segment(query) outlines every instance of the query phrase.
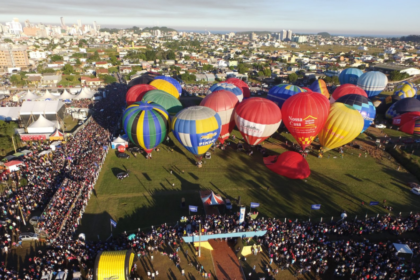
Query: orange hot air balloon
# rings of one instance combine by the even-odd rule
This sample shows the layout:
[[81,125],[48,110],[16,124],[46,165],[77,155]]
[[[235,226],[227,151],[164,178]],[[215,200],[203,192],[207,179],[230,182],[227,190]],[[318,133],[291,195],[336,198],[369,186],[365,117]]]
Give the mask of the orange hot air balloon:
[[322,94],[311,92],[301,92],[287,99],[283,105],[282,110],[284,124],[292,135],[303,149],[304,149],[311,144],[313,140],[321,130],[327,119],[330,107],[328,99]]

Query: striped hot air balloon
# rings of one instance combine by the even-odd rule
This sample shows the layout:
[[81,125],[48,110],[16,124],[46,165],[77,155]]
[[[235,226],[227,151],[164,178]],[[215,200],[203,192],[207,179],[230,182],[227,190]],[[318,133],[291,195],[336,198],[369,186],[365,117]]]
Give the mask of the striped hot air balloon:
[[232,92],[236,96],[240,103],[243,99],[243,94],[241,90],[236,86],[232,84],[226,83],[218,83],[213,85],[209,88],[210,93],[211,92],[213,92],[221,90],[226,90]]
[[160,90],[162,90],[179,99],[180,96],[178,91],[174,85],[169,82],[165,80],[159,79],[155,79],[149,84]]
[[139,85],[135,85],[128,90],[126,94],[126,100],[127,106],[128,106],[135,102],[141,101],[143,97],[148,91],[152,90],[156,90],[156,88],[155,87],[148,84],[137,84]]
[[224,82],[227,83],[232,84],[236,86],[241,89],[241,90],[243,94],[244,98],[249,98],[251,94],[247,83],[237,78],[229,78]]
[[339,81],[341,85],[346,84],[350,84],[357,85],[358,80],[359,78],[363,73],[364,72],[357,68],[347,68],[340,73],[339,77]]
[[151,90],[145,94],[142,101],[155,103],[161,106],[172,116],[176,115],[177,113],[183,109],[183,107],[181,103],[178,99],[171,95],[161,90]]
[[332,104],[341,97],[350,94],[356,94],[361,95],[365,97],[368,97],[367,93],[364,90],[357,86],[352,84],[343,84],[335,89],[331,97],[330,102]]
[[303,92],[307,91],[297,86],[288,84],[280,84],[271,88],[268,93],[267,98],[267,99],[272,101],[280,107],[278,108],[282,108],[283,105],[286,100],[292,96],[296,94],[302,92]]
[[164,140],[167,134],[168,128],[168,122],[169,116],[166,110],[162,106],[155,104],[143,102],[136,102],[129,106],[128,106],[124,112],[122,122],[124,130],[131,142],[136,144],[145,150],[148,154]]
[[171,127],[174,135],[179,142],[200,161],[203,154],[205,154],[216,141],[220,134],[222,123],[220,117],[213,109],[202,106],[193,106],[184,109],[181,111],[173,118]]
[[324,95],[328,100],[330,96],[328,91],[327,86],[324,80],[320,79],[314,81],[309,88],[312,91],[318,93],[322,93],[320,94]]
[[372,103],[369,99],[363,96],[355,94],[350,94],[341,97],[335,102],[340,102],[354,107],[354,108],[360,112],[364,120],[364,126],[362,131],[360,132],[364,132],[372,123],[375,117],[376,113],[376,109]]
[[388,79],[386,75],[381,72],[377,71],[369,71],[371,72],[367,72],[360,76],[358,80],[357,85],[361,88],[367,93],[369,98],[371,98],[381,93],[385,88],[388,82]]
[[182,87],[180,83],[175,79],[171,77],[163,76],[158,76],[154,79],[159,79],[164,80],[169,82],[173,85],[174,85],[178,92],[181,97],[182,91]]

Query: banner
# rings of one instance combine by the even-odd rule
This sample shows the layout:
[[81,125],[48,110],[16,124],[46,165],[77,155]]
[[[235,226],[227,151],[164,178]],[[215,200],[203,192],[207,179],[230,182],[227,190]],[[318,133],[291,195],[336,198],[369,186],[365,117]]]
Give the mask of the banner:
[[111,218],[110,221],[111,225],[115,228],[116,228],[117,224],[118,223]]
[[313,204],[312,206],[311,204],[311,209],[314,210],[320,210],[321,206],[321,204]]
[[260,206],[260,204],[255,202],[251,202],[250,207],[251,208],[256,208]]
[[369,205],[372,206],[379,205],[379,202],[377,201],[371,201]]
[[198,207],[196,206],[189,205],[189,211],[192,212],[197,212],[198,211]]
[[245,219],[246,207],[242,206],[240,209],[239,222],[239,223],[243,223]]

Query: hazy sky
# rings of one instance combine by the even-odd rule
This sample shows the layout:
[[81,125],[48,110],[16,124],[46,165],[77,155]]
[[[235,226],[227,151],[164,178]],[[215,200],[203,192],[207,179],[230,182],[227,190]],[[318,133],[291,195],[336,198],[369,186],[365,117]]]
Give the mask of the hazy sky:
[[73,0],[69,1],[55,0],[13,0],[2,6],[0,10],[0,22],[11,21],[13,17],[17,17],[22,22],[28,19],[32,22],[38,22],[58,24],[62,15],[66,24],[76,23],[78,19],[87,24],[91,24],[94,20],[102,26],[166,26],[178,29],[199,30],[230,30],[234,31],[253,30],[262,30],[277,31],[283,29],[290,29],[296,32],[309,32],[314,33],[324,31],[336,34],[360,34],[383,35],[420,34],[419,0],[410,0],[404,1],[403,5],[396,8],[396,2],[389,0],[354,0],[350,1],[334,0],[253,0],[152,0],[148,1],[130,0]]

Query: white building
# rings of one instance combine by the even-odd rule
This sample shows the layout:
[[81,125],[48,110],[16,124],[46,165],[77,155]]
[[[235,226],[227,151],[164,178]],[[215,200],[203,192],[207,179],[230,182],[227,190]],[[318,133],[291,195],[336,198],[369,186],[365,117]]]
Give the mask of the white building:
[[307,42],[307,37],[305,36],[294,36],[292,41],[294,42],[301,43]]
[[287,30],[287,39],[291,41],[292,40],[292,36],[293,34],[291,30]]
[[29,52],[29,58],[34,59],[40,60],[41,59],[46,59],[47,56],[45,52],[36,51],[33,51]]
[[360,46],[359,45],[358,50],[367,51],[368,49],[368,47],[364,46]]
[[12,22],[6,22],[6,26],[10,27],[9,28],[9,33],[11,33],[17,35],[18,35],[23,32],[23,29],[21,24],[17,18],[14,18]]
[[396,53],[396,49],[392,47],[389,47],[385,49],[385,53],[388,54],[395,54]]
[[281,41],[285,41],[287,38],[287,31],[286,30],[282,30],[280,34],[280,39]]

